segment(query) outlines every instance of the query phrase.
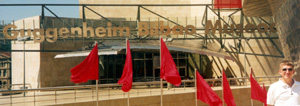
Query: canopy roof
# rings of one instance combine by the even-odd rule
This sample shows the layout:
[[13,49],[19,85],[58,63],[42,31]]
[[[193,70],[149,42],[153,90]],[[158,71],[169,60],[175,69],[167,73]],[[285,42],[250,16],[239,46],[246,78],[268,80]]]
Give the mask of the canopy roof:
[[[220,46],[214,43],[209,43],[206,48],[203,48],[203,44],[201,40],[172,40],[168,39],[166,43],[168,47],[169,51],[192,53],[205,55],[218,57],[231,60],[235,59],[231,57],[219,47]],[[124,40],[105,40],[107,41],[99,42],[98,45],[98,55],[114,55],[121,54],[121,51],[126,49],[126,44]],[[130,46],[131,50],[137,50],[141,51],[146,50],[159,50],[160,48],[160,42],[157,40],[142,40],[144,41],[138,40],[134,40],[130,41]],[[63,54],[59,54],[54,57],[56,58],[77,57],[80,56],[87,56],[90,52],[92,48],[93,47],[91,47],[84,50],[76,51]]]

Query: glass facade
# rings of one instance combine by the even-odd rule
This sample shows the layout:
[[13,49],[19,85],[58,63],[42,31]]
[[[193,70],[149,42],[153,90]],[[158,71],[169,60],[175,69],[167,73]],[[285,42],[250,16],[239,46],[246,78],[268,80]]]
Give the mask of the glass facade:
[[[160,80],[160,59],[159,52],[158,50],[156,51],[151,51],[153,52],[147,51],[148,52],[142,51],[132,51],[133,72],[133,81],[136,82],[158,81]],[[118,54],[120,55],[99,56],[99,71],[100,83],[117,83],[120,77],[121,78],[124,65],[126,56],[125,54]],[[188,60],[187,53],[177,52],[171,52],[171,54],[173,58],[182,79],[190,77],[189,76],[188,69],[186,63],[187,65]]]

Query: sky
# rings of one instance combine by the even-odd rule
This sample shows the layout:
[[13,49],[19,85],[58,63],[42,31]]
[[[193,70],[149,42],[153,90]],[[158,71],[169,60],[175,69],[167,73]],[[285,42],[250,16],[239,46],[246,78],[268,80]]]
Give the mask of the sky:
[[[5,20],[3,21],[8,21],[17,20],[29,17],[36,16],[40,16],[41,14],[41,6],[0,6],[0,21]],[[0,4],[79,4],[79,0],[0,0]],[[48,8],[60,17],[67,17],[78,18],[79,16],[79,7],[77,6],[49,6]],[[45,16],[55,16],[53,15],[45,9]]]

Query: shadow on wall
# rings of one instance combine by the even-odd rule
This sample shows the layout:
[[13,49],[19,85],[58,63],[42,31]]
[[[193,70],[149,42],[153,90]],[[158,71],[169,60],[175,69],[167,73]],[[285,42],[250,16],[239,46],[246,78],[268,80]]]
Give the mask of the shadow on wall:
[[[241,44],[238,39],[230,40],[226,40],[226,39],[222,41],[225,45],[228,42],[234,42],[235,49],[231,48],[234,46],[228,44],[224,46],[223,50],[230,52],[232,52],[228,54],[235,59],[235,62],[229,62],[225,59],[214,57],[211,58],[213,66],[212,71],[217,74],[222,72],[222,69],[230,70],[233,77],[238,77],[242,76],[249,77],[250,71],[250,66],[252,67],[254,72],[258,76],[271,76],[278,75],[277,71],[279,67],[273,67],[278,65],[283,59],[284,58],[274,57],[275,56],[281,56],[282,52],[280,45],[279,39],[252,39],[248,40],[244,39],[241,39]],[[279,36],[275,33],[261,33],[255,32],[257,33],[251,33],[248,35],[243,35],[246,37],[264,37]],[[265,23],[263,22],[259,18],[253,17],[245,17],[245,22],[243,23],[250,23],[256,25],[260,23]],[[216,43],[220,44],[220,40],[216,39],[212,41],[208,41],[211,43]],[[209,35],[213,38],[218,38],[218,35],[211,34]],[[246,65],[245,66],[244,57],[244,52],[246,52],[246,56],[245,57],[246,61]],[[244,73],[244,69],[246,69],[246,73]],[[261,55],[256,55],[256,54],[260,54]],[[240,51],[239,53],[239,49],[240,47]]]
[[212,61],[210,60],[209,59],[207,55],[202,55],[201,58],[202,56],[201,60],[202,58],[202,64],[201,65],[203,66],[200,66],[204,68],[202,68],[203,72],[202,74],[205,76],[207,77],[205,78],[214,78],[213,75],[214,71],[213,73],[212,66]]

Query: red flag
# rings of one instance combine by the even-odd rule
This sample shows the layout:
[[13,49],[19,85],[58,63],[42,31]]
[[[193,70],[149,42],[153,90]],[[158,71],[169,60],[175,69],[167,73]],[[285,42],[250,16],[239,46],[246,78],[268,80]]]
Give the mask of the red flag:
[[[265,93],[267,99],[267,91],[264,85],[264,82],[263,84],[263,89]],[[267,103],[265,101],[264,106],[267,106]]]
[[95,46],[87,57],[79,64],[70,70],[72,75],[71,76],[71,81],[75,82],[73,83],[78,83],[87,82],[89,80],[98,80],[99,67],[98,52],[97,43]]
[[230,85],[229,84],[225,73],[223,69],[222,81],[223,79],[223,96],[224,100],[227,105],[228,106],[236,106],[236,104],[234,98],[232,94],[232,92],[230,88]]
[[267,93],[266,89],[264,85],[264,82],[263,84],[263,89],[265,92],[266,93]]
[[132,74],[133,76],[132,67],[132,60],[130,48],[129,42],[127,39],[127,50],[125,64],[123,69],[123,73],[120,79],[119,78],[118,84],[123,84],[122,89],[125,92],[127,92],[131,90],[132,86]]
[[251,69],[250,79],[251,87],[251,99],[257,100],[261,102],[266,104],[267,95],[265,91],[263,89],[252,76],[252,67]]
[[202,101],[207,104],[211,106],[222,106],[222,101],[218,95],[211,89],[209,85],[202,77],[198,72],[196,69],[197,73],[196,71],[196,76],[197,92],[197,99]]
[[231,9],[238,8],[242,8],[242,1],[240,0],[214,0],[214,8],[217,9]]
[[177,72],[177,68],[169,51],[162,38],[161,39],[161,62],[160,75],[161,73],[160,78],[161,78],[167,81],[176,86],[179,86],[181,83],[181,78],[178,71]]

